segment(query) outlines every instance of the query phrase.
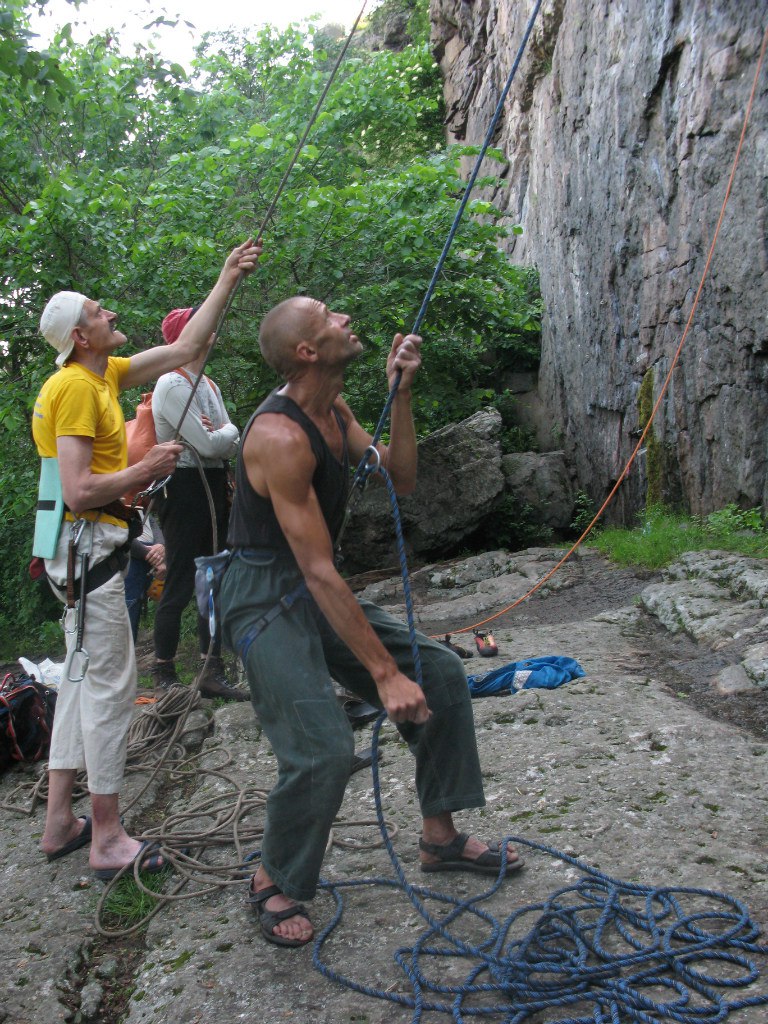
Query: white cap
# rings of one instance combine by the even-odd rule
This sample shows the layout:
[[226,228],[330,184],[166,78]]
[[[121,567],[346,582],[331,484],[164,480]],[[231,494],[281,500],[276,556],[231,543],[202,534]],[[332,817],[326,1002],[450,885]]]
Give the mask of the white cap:
[[72,332],[80,320],[86,296],[80,293],[69,291],[60,291],[49,300],[41,316],[40,329],[45,338],[59,353],[55,361],[58,366],[62,366],[70,356],[74,347]]

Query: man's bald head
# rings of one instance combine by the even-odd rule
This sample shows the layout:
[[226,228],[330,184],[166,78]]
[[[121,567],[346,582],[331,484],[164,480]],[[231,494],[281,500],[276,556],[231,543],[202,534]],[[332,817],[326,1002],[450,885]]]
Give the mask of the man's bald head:
[[296,296],[280,303],[267,313],[262,322],[259,334],[259,346],[265,361],[284,378],[289,380],[294,376],[299,364],[296,358],[296,349],[301,341],[313,342],[322,321],[318,321],[317,311],[320,305],[315,299],[303,296]]

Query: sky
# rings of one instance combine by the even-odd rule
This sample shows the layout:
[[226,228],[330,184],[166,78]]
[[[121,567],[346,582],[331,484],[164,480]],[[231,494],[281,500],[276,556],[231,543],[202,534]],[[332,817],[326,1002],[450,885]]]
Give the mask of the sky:
[[[158,32],[157,47],[164,58],[187,66],[193,55],[194,47],[204,32],[231,28],[249,28],[269,22],[282,29],[292,21],[300,21],[314,14],[321,14],[321,24],[336,23],[350,30],[363,4],[363,0],[281,0],[271,3],[260,0],[144,0],[126,0],[120,4],[112,0],[88,0],[77,9],[65,0],[49,0],[43,17],[33,17],[33,30],[39,35],[42,46],[49,41],[55,30],[69,22],[73,25],[73,36],[79,42],[85,42],[92,35],[108,29],[115,29],[122,43],[130,48],[132,42],[147,38],[148,31]],[[175,27],[145,29],[147,25],[160,15],[179,23]],[[365,15],[370,14],[377,4],[377,0],[366,0]]]

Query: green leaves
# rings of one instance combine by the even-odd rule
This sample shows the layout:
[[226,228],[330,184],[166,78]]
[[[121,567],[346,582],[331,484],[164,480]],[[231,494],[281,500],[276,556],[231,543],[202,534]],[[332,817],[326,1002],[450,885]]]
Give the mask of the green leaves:
[[[314,26],[209,35],[198,51],[191,77],[148,47],[125,55],[114,37],[95,38],[78,47],[64,28],[47,54],[34,52],[21,0],[11,0],[0,12],[0,305],[0,433],[5,461],[0,480],[0,514],[14,543],[7,556],[16,565],[29,552],[37,461],[28,431],[31,405],[43,379],[53,370],[52,353],[37,334],[40,311],[50,294],[63,287],[81,290],[116,309],[133,350],[160,342],[160,320],[170,308],[200,302],[216,279],[224,253],[260,227],[323,89],[339,44],[329,37],[316,47]],[[459,161],[476,153],[469,147],[444,150],[441,79],[426,41],[398,53],[357,51],[344,62],[265,231],[263,261],[239,293],[212,357],[211,370],[239,424],[276,381],[257,351],[259,320],[272,305],[292,294],[309,294],[350,313],[366,350],[348,377],[346,395],[364,423],[375,424],[386,396],[384,365],[394,332],[412,327],[464,190]],[[535,274],[512,266],[501,249],[506,232],[490,199],[496,179],[486,175],[477,188],[439,278],[422,329],[425,357],[414,405],[420,434],[470,414],[499,392],[502,371],[536,364],[540,305]],[[0,607],[15,606],[0,578]],[[403,0],[423,16],[424,0]],[[503,165],[496,150],[486,166]]]

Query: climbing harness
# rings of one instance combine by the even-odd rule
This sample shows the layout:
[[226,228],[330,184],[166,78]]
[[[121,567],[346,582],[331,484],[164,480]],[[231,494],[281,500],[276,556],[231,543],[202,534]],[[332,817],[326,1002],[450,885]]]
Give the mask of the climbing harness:
[[[82,681],[88,669],[89,655],[83,646],[87,595],[100,588],[127,565],[132,528],[129,523],[129,541],[92,567],[89,563],[92,552],[94,521],[76,517],[71,524],[67,555],[67,572],[65,584],[60,585],[48,576],[49,584],[65,598],[65,606],[61,620],[62,627],[66,635],[75,634],[75,644],[68,652],[64,667],[66,678],[73,682]],[[78,597],[75,593],[78,580],[76,565],[78,560],[80,564]],[[105,506],[101,511],[113,513],[112,506]]]
[[237,642],[237,652],[244,666],[251,646],[259,636],[270,624],[276,618],[284,612],[289,611],[296,601],[308,597],[310,593],[303,579],[296,587],[281,597],[279,601],[267,612],[254,622]]

